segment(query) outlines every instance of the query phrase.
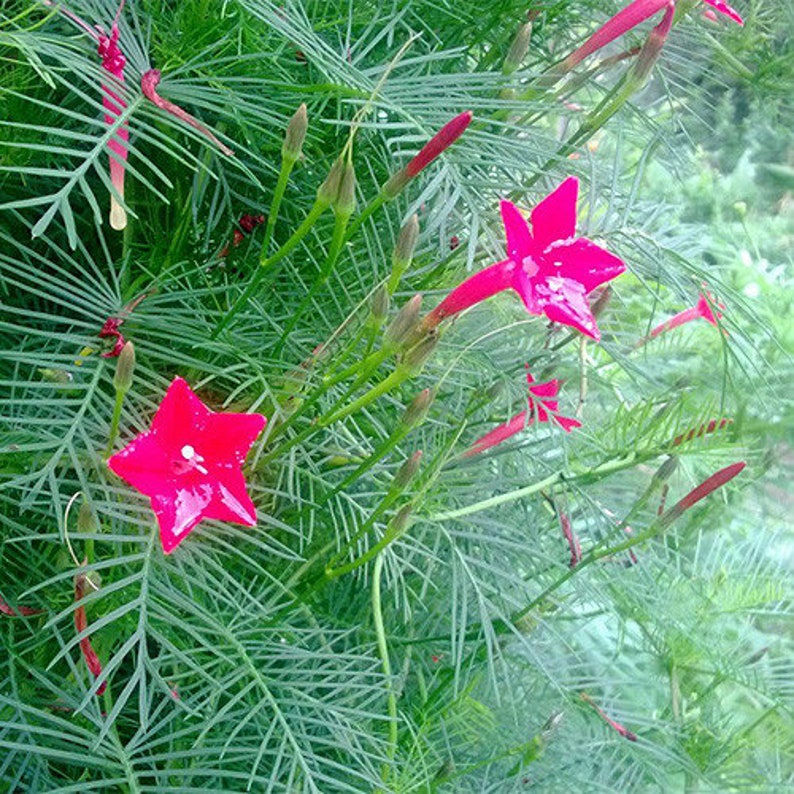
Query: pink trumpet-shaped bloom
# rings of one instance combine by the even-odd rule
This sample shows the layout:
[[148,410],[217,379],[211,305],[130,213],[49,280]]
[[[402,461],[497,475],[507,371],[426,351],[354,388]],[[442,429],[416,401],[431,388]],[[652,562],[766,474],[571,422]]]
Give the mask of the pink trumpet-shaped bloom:
[[159,95],[156,90],[161,78],[161,72],[156,69],[150,69],[141,76],[141,89],[144,96],[157,106],[191,126],[207,138],[214,144],[227,156],[233,156],[234,152],[214,135],[206,126],[193,116],[183,109],[169,100]]
[[[668,5],[669,0],[635,0],[612,17],[577,49],[566,57],[558,68],[558,72],[566,72],[573,68],[583,60],[643,22],[653,16]],[[711,7],[740,25],[744,24],[742,17],[729,5],[721,0],[703,0]]]
[[[652,329],[649,335],[639,343],[643,343],[663,333],[700,318],[717,327],[722,314],[719,310],[725,308],[723,304],[715,302],[709,292],[699,294],[699,299],[696,305],[677,314]],[[718,307],[716,311],[711,306]]]
[[488,267],[469,278],[452,291],[423,321],[427,329],[434,327],[444,319],[460,312],[506,289],[512,289],[518,294],[531,314],[545,314],[550,320],[570,326],[598,341],[600,336],[587,296],[593,289],[625,272],[625,264],[617,257],[586,238],[575,238],[576,211],[579,183],[575,177],[569,177],[537,205],[530,215],[529,225],[515,205],[505,199],[501,203],[501,212],[506,234],[508,258]]
[[[97,42],[97,52],[101,59],[103,69],[113,76],[121,84],[125,83],[124,72],[126,58],[118,46],[119,33],[118,22],[126,0],[121,0],[109,33],[100,26],[91,27],[83,20],[67,9],[58,6],[60,11],[89,35]],[[126,122],[117,128],[107,146],[109,154],[109,168],[112,185],[118,197],[112,192],[110,198],[110,226],[116,230],[123,230],[127,223],[126,212],[120,202],[124,197],[125,164],[128,154],[129,129]],[[112,126],[128,105],[110,82],[102,82],[101,87],[103,97],[104,121],[107,126]],[[44,0],[45,4],[52,7],[57,5],[51,0]]]
[[206,518],[252,526],[256,525],[256,510],[247,492],[241,468],[248,451],[266,424],[266,418],[260,414],[216,413],[205,406],[183,379],[177,377],[170,385],[148,431],[138,435],[122,450],[108,460],[109,468],[150,499],[159,524],[161,541],[165,554],[171,553],[202,519]]
[[496,446],[512,436],[520,432],[535,421],[548,423],[551,419],[568,432],[582,425],[577,419],[560,416],[558,412],[558,401],[553,399],[557,394],[560,382],[556,379],[545,383],[535,383],[534,379],[531,374],[527,373],[527,381],[529,386],[528,409],[514,416],[506,422],[493,429],[480,438],[464,453],[464,457],[470,457]]

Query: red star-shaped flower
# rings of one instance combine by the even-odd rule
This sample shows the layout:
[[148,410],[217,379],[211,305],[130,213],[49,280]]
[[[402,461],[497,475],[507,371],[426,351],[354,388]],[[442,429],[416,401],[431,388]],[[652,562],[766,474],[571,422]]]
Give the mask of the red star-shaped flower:
[[182,378],[177,377],[170,385],[148,431],[138,435],[122,450],[108,460],[109,468],[150,499],[159,524],[162,547],[166,554],[170,553],[202,519],[206,518],[252,526],[256,524],[255,508],[247,492],[241,468],[249,449],[266,424],[266,418],[260,414],[216,413],[206,407]]
[[464,453],[464,457],[471,457],[497,445],[529,426],[534,421],[549,423],[551,419],[558,424],[568,433],[572,430],[581,426],[581,422],[574,418],[564,417],[558,414],[558,401],[554,399],[559,389],[559,381],[555,379],[544,383],[536,383],[532,375],[527,372],[527,381],[529,386],[528,409],[514,416],[506,422],[493,429],[480,438]]
[[501,212],[506,233],[508,258],[481,271],[458,286],[425,319],[425,326],[433,327],[446,317],[453,315],[505,289],[513,289],[520,296],[529,312],[536,315],[545,314],[550,320],[573,327],[597,341],[601,337],[586,297],[593,289],[625,272],[625,264],[617,257],[586,238],[575,238],[578,179],[569,177],[535,207],[530,216],[529,225],[515,205],[505,200],[501,202]]

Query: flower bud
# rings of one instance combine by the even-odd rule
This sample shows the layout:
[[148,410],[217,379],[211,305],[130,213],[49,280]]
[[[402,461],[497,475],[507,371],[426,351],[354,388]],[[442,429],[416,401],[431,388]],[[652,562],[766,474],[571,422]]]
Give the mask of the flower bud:
[[282,148],[282,158],[286,161],[293,163],[302,157],[302,147],[306,136],[308,125],[307,112],[307,108],[305,104],[301,104],[298,109],[292,117],[287,128],[284,141]]
[[421,339],[406,352],[400,366],[413,375],[418,374],[436,347],[440,338],[437,329],[432,329]]
[[386,543],[390,543],[396,540],[403,535],[410,525],[410,520],[413,509],[413,504],[409,503],[400,508],[388,524],[384,533],[383,540]]
[[334,162],[325,180],[318,189],[317,193],[317,197],[325,206],[329,206],[336,202],[339,192],[342,179],[345,169],[345,163],[341,156],[334,161]]
[[356,181],[355,173],[352,164],[348,162],[344,164],[343,170],[341,175],[338,194],[332,202],[332,206],[335,214],[348,219],[355,209],[356,203],[355,195]]
[[661,465],[654,474],[652,478],[655,485],[661,484],[671,477],[677,468],[678,464],[678,457],[671,455]]
[[372,299],[370,315],[370,325],[376,328],[380,327],[388,315],[390,303],[390,295],[386,285],[381,285],[374,294]]
[[532,22],[525,22],[519,29],[511,44],[510,48],[502,66],[502,71],[504,75],[510,75],[518,69],[528,53],[530,40],[532,31]]
[[426,417],[432,404],[434,397],[433,391],[429,388],[425,388],[416,396],[406,409],[401,420],[401,424],[406,428],[410,430],[422,423]]
[[88,501],[83,501],[78,512],[77,523],[77,529],[80,534],[96,534],[99,530],[98,524]]
[[119,355],[113,382],[116,391],[126,395],[132,384],[133,375],[135,364],[135,356],[134,347],[132,342],[126,342]]
[[392,257],[392,272],[388,281],[389,294],[394,292],[403,274],[411,262],[419,234],[419,224],[417,214],[413,214],[400,231]]
[[418,471],[423,453],[422,450],[418,450],[409,458],[404,462],[395,475],[392,485],[392,490],[397,491],[403,491],[411,481]]
[[671,0],[666,6],[664,15],[660,23],[653,28],[641,50],[629,78],[635,85],[640,86],[646,82],[660,54],[672,25],[675,9],[675,3]]
[[387,329],[384,336],[384,343],[390,347],[397,347],[406,340],[413,331],[418,323],[422,300],[421,294],[416,294],[399,311],[392,322]]
[[381,195],[387,201],[392,199],[402,191],[409,181],[419,173],[460,137],[472,121],[473,115],[471,111],[465,111],[454,118],[440,129],[409,163],[406,167],[393,175],[381,188]]

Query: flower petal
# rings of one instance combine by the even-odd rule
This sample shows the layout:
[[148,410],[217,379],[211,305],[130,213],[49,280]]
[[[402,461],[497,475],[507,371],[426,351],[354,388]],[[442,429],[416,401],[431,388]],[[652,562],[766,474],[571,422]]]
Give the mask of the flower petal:
[[573,241],[551,245],[544,253],[546,259],[559,265],[555,269],[558,276],[579,282],[588,293],[601,284],[617,277],[626,270],[625,262],[586,238],[580,238]]
[[581,427],[582,423],[578,420],[574,418],[564,417],[557,414],[552,414],[552,417],[556,423],[560,425],[567,433],[570,433],[573,429]]
[[213,489],[211,483],[203,482],[187,487],[174,488],[170,491],[161,488],[161,492],[152,497],[151,503],[159,524],[161,541],[164,552],[168,554],[181,543],[190,532],[202,519],[213,498]]
[[187,444],[195,445],[195,440],[204,427],[211,412],[190,388],[184,379],[176,377],[170,385],[152,421],[151,433],[165,450],[177,451]]
[[570,279],[556,278],[549,278],[545,283],[536,287],[536,293],[546,316],[551,320],[574,328],[597,341],[600,341],[600,334],[585,294],[584,287],[579,283]]
[[141,493],[150,497],[161,491],[164,483],[170,481],[174,475],[169,456],[152,433],[148,432],[139,435],[123,449],[108,459],[108,465],[111,470]]
[[529,411],[523,411],[510,419],[506,422],[496,427],[481,437],[464,453],[464,457],[471,457],[497,445],[529,426],[534,420]]
[[539,203],[532,212],[530,217],[532,238],[540,249],[546,249],[552,242],[569,239],[574,236],[576,227],[576,211],[579,183],[577,177],[570,177],[565,180],[550,194]]
[[197,448],[209,463],[232,463],[239,467],[244,463],[247,453],[265,426],[267,421],[263,415],[257,414],[227,413],[214,413],[207,417],[205,426],[197,442]]
[[221,521],[238,523],[249,526],[255,526],[257,522],[256,511],[254,504],[247,492],[245,481],[239,470],[231,470],[223,475],[215,487],[212,500],[204,513],[205,517]]
[[719,12],[728,17],[740,25],[744,26],[744,21],[740,14],[723,0],[703,0],[709,5]]
[[500,203],[501,214],[505,230],[507,254],[509,258],[518,264],[523,264],[524,259],[532,253],[537,247],[534,242],[527,222],[516,205],[509,201],[503,199]]

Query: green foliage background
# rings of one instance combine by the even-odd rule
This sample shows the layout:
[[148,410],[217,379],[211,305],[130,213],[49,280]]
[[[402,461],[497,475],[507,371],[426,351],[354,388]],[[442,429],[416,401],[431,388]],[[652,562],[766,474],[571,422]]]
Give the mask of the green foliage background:
[[[107,228],[107,131],[102,120],[101,69],[90,38],[44,3],[9,0],[0,12],[0,540],[2,601],[43,609],[36,617],[0,616],[0,780],[7,791],[685,791],[782,790],[792,784],[791,475],[792,113],[791,5],[752,0],[742,4],[746,27],[709,23],[684,3],[650,84],[571,158],[554,158],[562,140],[613,87],[624,63],[522,99],[510,98],[621,6],[594,2],[529,4],[535,20],[530,51],[518,73],[504,77],[500,63],[528,9],[526,3],[383,2],[130,1],[121,18],[130,140],[126,201],[134,215],[123,235]],[[587,346],[524,312],[512,296],[499,296],[456,320],[419,376],[342,421],[312,433],[315,423],[390,372],[388,363],[356,385],[354,375],[325,390],[322,383],[363,358],[362,328],[374,290],[387,275],[399,226],[417,211],[422,236],[391,313],[419,291],[429,306],[468,273],[503,257],[497,199],[509,194],[528,209],[570,173],[581,177],[580,230],[622,256],[629,266],[599,322],[604,341]],[[146,428],[171,378],[181,374],[213,409],[265,412],[271,422],[246,464],[260,523],[255,530],[207,521],[169,558],[160,552],[149,504],[107,471],[104,458],[113,406],[113,360],[84,354],[107,318],[146,293],[121,329],[137,348],[136,380],[123,408],[121,444]],[[324,261],[334,222],[326,215],[221,334],[212,333],[256,271],[262,229],[221,259],[240,214],[269,212],[286,123],[301,101],[309,105],[310,131],[276,225],[274,247],[283,244],[306,215],[359,110],[371,99],[353,147],[360,207],[451,115],[471,108],[476,123],[396,200],[360,225],[323,289],[305,299]],[[586,555],[622,545],[626,517],[637,535],[655,524],[661,483],[653,475],[672,454],[679,463],[669,481],[669,506],[714,471],[737,460],[749,461],[743,475],[632,552],[589,558],[571,575],[554,505],[569,514]],[[571,435],[537,425],[485,456],[462,459],[467,445],[526,405],[525,362],[538,380],[562,379],[561,412],[572,416],[585,383],[584,427]],[[370,527],[350,558],[373,547],[405,504],[414,506],[409,528],[372,564],[327,582],[323,566],[363,526]],[[76,565],[67,552],[66,533],[79,558],[88,553],[102,587],[84,598],[91,640],[104,665],[100,680],[86,673],[74,627]],[[702,281],[725,303],[724,333],[695,322],[636,349],[635,342],[663,319],[695,302]],[[232,159],[141,96],[138,79],[151,66],[163,71],[160,93],[199,117],[236,151]],[[437,392],[427,419],[383,453],[407,406],[424,387]],[[112,0],[75,0],[70,10],[107,29],[117,10]],[[421,472],[394,500],[391,482],[402,461],[422,449]],[[673,446],[675,437],[721,416],[734,420],[726,429]],[[581,698],[581,692],[640,738],[627,742]],[[316,345],[330,340],[328,360],[304,367]],[[610,52],[642,42],[647,24]],[[398,49],[420,32],[399,61]]]

